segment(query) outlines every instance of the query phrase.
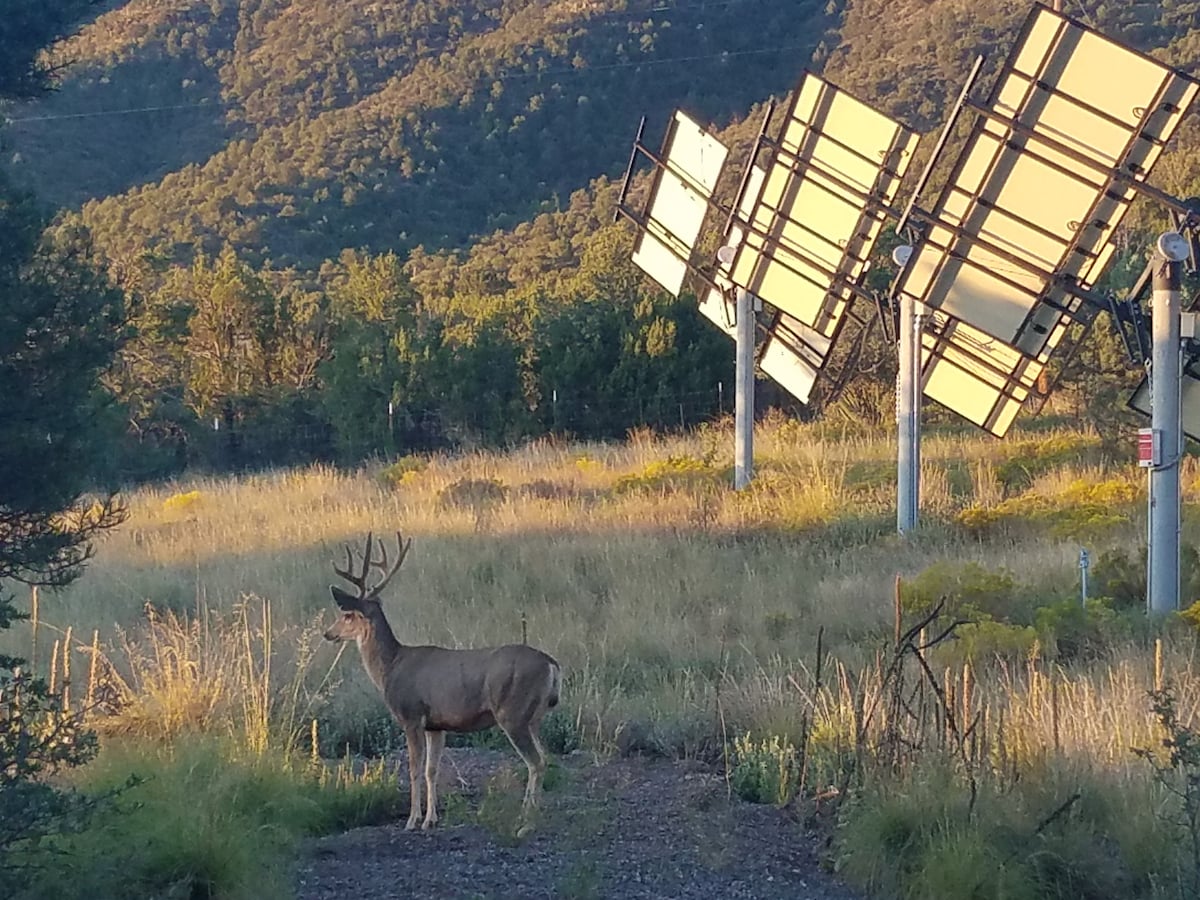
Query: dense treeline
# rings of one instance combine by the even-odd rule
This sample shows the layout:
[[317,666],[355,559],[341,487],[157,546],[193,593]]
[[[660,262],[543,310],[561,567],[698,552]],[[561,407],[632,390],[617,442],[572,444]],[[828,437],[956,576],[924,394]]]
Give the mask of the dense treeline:
[[157,271],[152,259],[123,274],[126,286],[137,287],[136,336],[123,349],[109,384],[127,411],[136,441],[128,476],[155,476],[189,465],[235,467],[326,458],[351,459],[455,445],[501,444],[552,431],[586,437],[612,437],[639,423],[660,426],[688,425],[719,413],[733,363],[726,339],[699,319],[690,301],[646,294],[629,260],[629,235],[617,225],[595,232],[577,261],[558,278],[543,278],[503,295],[422,292],[396,255],[346,251],[312,275],[251,266],[228,249],[216,257],[198,256],[189,267]]

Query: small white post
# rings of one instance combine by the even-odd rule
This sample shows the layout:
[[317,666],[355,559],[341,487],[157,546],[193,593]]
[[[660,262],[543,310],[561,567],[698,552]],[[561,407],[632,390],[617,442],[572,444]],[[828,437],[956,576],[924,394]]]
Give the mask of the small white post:
[[1181,263],[1189,254],[1188,240],[1176,232],[1167,232],[1158,237],[1152,286],[1151,327],[1152,346],[1150,379],[1152,428],[1161,436],[1161,462],[1150,468],[1147,600],[1150,614],[1164,614],[1178,609],[1180,588],[1181,475],[1180,468],[1183,446],[1181,419],[1181,322],[1182,296],[1180,288]]
[[749,486],[753,476],[754,377],[755,322],[754,297],[749,291],[739,288],[737,292],[736,309],[735,424],[735,451],[734,490],[741,490]]
[[1080,584],[1081,604],[1085,609],[1088,601],[1090,556],[1086,548],[1081,548],[1079,554]]

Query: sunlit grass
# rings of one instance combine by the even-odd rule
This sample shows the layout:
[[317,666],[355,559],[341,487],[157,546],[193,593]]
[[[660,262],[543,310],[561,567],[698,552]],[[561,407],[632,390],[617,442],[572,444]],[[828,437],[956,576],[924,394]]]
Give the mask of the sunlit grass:
[[[993,475],[1005,456],[1004,444],[980,437],[930,437],[924,456],[923,531],[907,542],[891,536],[894,506],[893,443],[882,437],[842,437],[825,428],[784,422],[759,427],[759,478],[750,491],[735,495],[722,483],[732,456],[728,427],[657,439],[641,432],[622,445],[576,445],[544,440],[505,454],[436,455],[398,486],[385,482],[382,464],[344,473],[322,466],[228,479],[201,478],[135,491],[129,497],[130,521],[103,540],[87,576],[67,591],[42,596],[42,620],[112,641],[114,627],[139,623],[146,605],[179,613],[231,609],[247,594],[268,600],[280,626],[304,624],[327,609],[331,560],[370,531],[389,537],[397,529],[414,538],[414,549],[387,602],[403,637],[464,645],[512,639],[524,615],[530,635],[572,663],[585,656],[626,653],[631,642],[651,643],[668,656],[717,655],[722,637],[735,640],[752,657],[793,649],[764,637],[763,619],[782,609],[795,617],[810,638],[820,626],[853,638],[887,624],[890,580],[896,572],[911,574],[938,560],[985,559],[1071,575],[1077,544],[1040,533],[986,545],[952,522],[955,514],[976,504],[992,507],[1003,493]],[[1131,480],[1130,467],[1066,464],[1040,475],[1029,493],[1060,493],[1071,481]],[[447,503],[447,488],[466,479],[490,479],[506,489],[502,501]],[[669,459],[695,460],[686,478],[662,476]],[[1107,541],[1137,533],[1137,516]]]

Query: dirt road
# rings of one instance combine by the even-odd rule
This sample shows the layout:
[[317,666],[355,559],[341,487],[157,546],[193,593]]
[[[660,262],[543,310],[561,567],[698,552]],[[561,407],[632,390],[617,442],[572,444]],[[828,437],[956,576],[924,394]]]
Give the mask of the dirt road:
[[678,898],[784,900],[862,900],[820,868],[811,837],[787,812],[730,799],[723,777],[708,766],[630,758],[599,764],[579,753],[561,763],[543,800],[542,816],[532,836],[515,837],[523,777],[511,755],[485,750],[450,749],[443,767],[443,822],[432,832],[404,832],[403,823],[354,831],[310,843],[300,862],[296,887],[299,900],[371,900],[401,897],[442,898]]

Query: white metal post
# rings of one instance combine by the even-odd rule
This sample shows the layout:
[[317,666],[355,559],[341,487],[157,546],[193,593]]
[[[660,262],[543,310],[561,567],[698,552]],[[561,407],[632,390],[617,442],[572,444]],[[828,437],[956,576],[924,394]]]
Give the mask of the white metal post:
[[749,291],[739,288],[737,292],[736,308],[735,429],[735,451],[734,488],[740,491],[749,485],[753,475],[754,378],[755,320],[753,296]]
[[897,389],[898,452],[897,475],[897,529],[900,534],[908,533],[917,526],[919,511],[920,469],[920,412],[921,402],[920,365],[920,318],[917,301],[911,296],[903,295],[900,300],[898,335],[899,347],[899,368]]
[[1161,461],[1150,468],[1147,607],[1153,615],[1176,611],[1179,605],[1181,498],[1180,466],[1183,446],[1181,419],[1181,319],[1182,297],[1180,288],[1181,262],[1188,254],[1188,243],[1179,233],[1169,232],[1159,236],[1155,261],[1151,315],[1151,423],[1161,442]]
[[1086,608],[1088,599],[1089,587],[1089,578],[1090,556],[1086,548],[1081,548],[1079,552],[1080,585],[1081,605]]

